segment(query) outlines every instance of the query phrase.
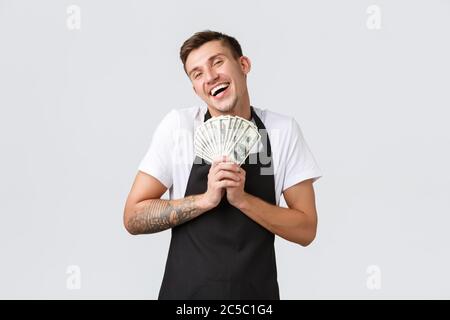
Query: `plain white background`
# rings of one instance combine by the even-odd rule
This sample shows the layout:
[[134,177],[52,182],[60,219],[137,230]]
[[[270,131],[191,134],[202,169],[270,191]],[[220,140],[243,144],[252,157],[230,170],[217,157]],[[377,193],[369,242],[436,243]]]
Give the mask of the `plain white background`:
[[[123,206],[138,166],[148,147],[154,128],[169,110],[201,104],[183,71],[177,52],[182,42],[196,31],[211,29],[235,35],[254,64],[248,79],[252,105],[295,116],[325,176],[315,184],[320,230],[314,243],[306,248],[276,238],[280,290],[282,299],[339,298],[450,298],[449,214],[450,210],[449,93],[450,75],[450,1],[441,0],[421,1],[356,1],[228,1],[224,3],[207,1],[47,1],[0,0],[0,213],[0,298],[156,298],[162,278],[171,231],[151,235],[134,237],[127,234],[122,223]],[[69,29],[67,7],[75,4],[81,11],[80,29]],[[369,29],[372,11],[366,9],[375,4],[380,11],[379,29]],[[74,274],[66,273],[73,264],[79,268],[79,289],[70,289]]]

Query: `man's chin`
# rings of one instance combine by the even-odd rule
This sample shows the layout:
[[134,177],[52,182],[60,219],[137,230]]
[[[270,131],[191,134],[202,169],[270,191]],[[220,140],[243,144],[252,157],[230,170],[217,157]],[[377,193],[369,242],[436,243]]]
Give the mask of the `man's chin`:
[[212,107],[218,111],[223,113],[227,113],[231,112],[235,109],[236,103],[233,103],[229,102],[227,103],[215,104],[211,104]]
[[214,108],[220,112],[225,113],[227,113],[233,110],[234,108],[235,107],[231,106],[227,105],[229,106],[213,106]]

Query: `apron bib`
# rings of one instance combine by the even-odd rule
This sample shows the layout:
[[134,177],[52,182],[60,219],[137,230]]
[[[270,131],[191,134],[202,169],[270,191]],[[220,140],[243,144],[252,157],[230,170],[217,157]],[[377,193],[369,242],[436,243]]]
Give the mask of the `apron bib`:
[[[190,221],[172,228],[172,236],[165,271],[158,299],[279,299],[274,243],[274,234],[270,232],[249,218],[238,209],[230,205],[225,194],[218,206]],[[263,150],[265,157],[264,165],[260,162],[261,152],[257,156],[257,164],[255,160],[255,155],[250,155],[241,166],[246,172],[245,191],[272,204],[276,204],[274,179],[272,163],[270,142],[268,136],[263,136]],[[201,194],[207,191],[207,177],[211,166],[202,160],[197,158],[193,164],[186,189],[185,196]],[[264,130],[261,134],[265,133],[265,127],[251,106],[251,114],[259,130]],[[208,109],[203,121],[208,120],[211,116]]]

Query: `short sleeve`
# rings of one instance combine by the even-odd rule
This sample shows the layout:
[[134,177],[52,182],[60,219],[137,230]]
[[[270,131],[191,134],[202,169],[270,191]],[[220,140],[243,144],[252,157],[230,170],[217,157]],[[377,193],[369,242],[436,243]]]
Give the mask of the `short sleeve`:
[[174,137],[173,132],[179,127],[178,118],[175,110],[173,110],[167,114],[159,124],[153,134],[150,146],[139,166],[139,170],[152,176],[160,181],[165,187],[170,188],[173,182],[172,169],[172,155],[174,143]]
[[283,191],[296,184],[309,179],[313,179],[313,183],[322,176],[322,173],[316,162],[316,161],[307,144],[304,138],[300,127],[296,121],[292,118],[291,122],[290,131],[287,135],[286,143],[288,143],[287,148],[286,161],[285,165],[286,167],[284,181],[282,191]]

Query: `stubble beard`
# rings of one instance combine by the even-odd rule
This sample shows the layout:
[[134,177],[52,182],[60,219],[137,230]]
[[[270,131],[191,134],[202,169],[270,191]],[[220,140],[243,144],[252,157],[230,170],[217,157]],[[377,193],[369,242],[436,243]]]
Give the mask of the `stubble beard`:
[[235,110],[236,107],[238,102],[238,97],[236,96],[234,96],[232,100],[230,102],[223,106],[214,106],[215,109],[223,113],[229,113],[234,110]]

